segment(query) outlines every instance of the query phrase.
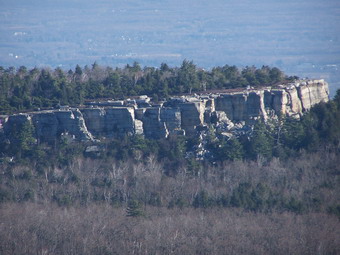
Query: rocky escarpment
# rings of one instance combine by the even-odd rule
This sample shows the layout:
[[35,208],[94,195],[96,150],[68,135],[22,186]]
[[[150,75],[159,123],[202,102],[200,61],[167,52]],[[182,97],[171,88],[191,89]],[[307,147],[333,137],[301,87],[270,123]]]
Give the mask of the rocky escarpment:
[[118,137],[126,134],[129,135],[129,134],[142,133],[142,130],[138,131],[138,122],[135,118],[134,108],[130,107],[108,107],[104,108],[88,108],[80,109],[84,117],[86,125],[91,133],[96,136],[113,137]]
[[286,85],[281,85],[274,88],[251,89],[190,96],[175,97],[161,104],[152,105],[149,98],[144,96],[137,100],[116,101],[102,102],[91,102],[88,107],[82,107],[78,109],[68,108],[12,115],[1,119],[1,127],[5,135],[15,128],[22,126],[26,122],[34,126],[36,138],[42,142],[51,142],[63,134],[67,134],[77,140],[91,140],[104,137],[111,138],[118,138],[127,135],[140,134],[151,139],[165,138],[173,134],[181,134],[189,136],[195,135],[197,131],[206,128],[209,124],[213,125],[217,131],[223,134],[230,134],[253,124],[254,120],[261,119],[265,121],[272,115],[282,115],[298,117],[315,104],[329,101],[328,84],[322,80],[304,80]]
[[77,109],[71,109],[73,110],[53,111],[48,111],[29,113],[12,115],[8,117],[8,119],[4,126],[4,131],[5,135],[9,135],[13,130],[20,129],[26,124],[34,126],[35,135],[39,142],[51,142],[62,135],[69,135],[71,138],[82,141],[93,140],[93,136],[87,129],[82,113]]

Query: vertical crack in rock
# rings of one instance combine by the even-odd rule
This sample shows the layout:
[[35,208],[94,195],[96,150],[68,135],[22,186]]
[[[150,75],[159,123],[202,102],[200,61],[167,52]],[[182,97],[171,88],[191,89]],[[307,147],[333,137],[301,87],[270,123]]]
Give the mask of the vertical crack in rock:
[[[235,92],[224,92],[220,94],[208,94],[200,96],[190,96],[174,97],[164,104],[151,106],[143,104],[143,108],[129,107],[128,102],[120,102],[119,106],[100,106],[93,105],[89,108],[74,109],[70,108],[11,115],[1,119],[1,129],[5,136],[11,133],[11,130],[21,126],[27,121],[35,126],[35,135],[39,142],[51,143],[63,133],[67,134],[81,141],[91,140],[95,137],[119,138],[128,135],[139,134],[151,139],[161,139],[173,134],[179,134],[191,136],[196,134],[198,129],[207,129],[206,124],[213,124],[221,132],[235,132],[246,125],[252,125],[254,120],[261,118],[266,121],[270,116],[282,114],[288,116],[298,117],[308,110],[315,104],[329,101],[328,84],[323,80],[304,80],[286,85],[280,85],[274,88],[269,87],[256,90],[246,90]],[[109,103],[114,105],[115,101]]]

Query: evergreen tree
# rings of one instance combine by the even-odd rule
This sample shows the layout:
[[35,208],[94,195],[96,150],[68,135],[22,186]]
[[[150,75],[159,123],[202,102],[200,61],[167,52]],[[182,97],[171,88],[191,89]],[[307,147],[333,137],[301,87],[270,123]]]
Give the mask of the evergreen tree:
[[229,141],[223,140],[218,153],[220,161],[221,160],[239,160],[243,158],[244,154],[244,150],[242,145],[237,138],[232,138],[228,140]]
[[271,134],[267,129],[265,125],[262,121],[260,121],[255,124],[252,136],[250,140],[249,152],[249,156],[255,160],[258,156],[262,156],[266,158],[271,158],[273,150],[273,139]]
[[143,216],[144,214],[143,210],[141,209],[141,205],[137,200],[133,199],[131,199],[130,201],[129,199],[128,205],[126,209],[126,216],[131,217],[136,217]]

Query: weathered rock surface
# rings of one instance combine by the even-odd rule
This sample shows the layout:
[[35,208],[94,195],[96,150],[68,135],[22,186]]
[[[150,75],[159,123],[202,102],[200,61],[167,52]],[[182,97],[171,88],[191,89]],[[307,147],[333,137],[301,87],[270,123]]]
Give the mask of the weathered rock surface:
[[78,109],[73,110],[59,111],[51,111],[37,112],[25,114],[21,114],[9,116],[8,120],[5,124],[5,133],[9,133],[10,131],[22,126],[26,123],[33,124],[35,131],[35,135],[39,142],[51,142],[55,140],[61,133],[65,132],[71,135],[76,139],[82,141],[89,140],[93,140],[92,134],[88,131],[81,113]]
[[[84,118],[89,131],[95,136],[114,137],[121,137],[125,135],[134,134],[136,129],[135,125],[136,125],[134,108],[130,107],[109,107],[105,108],[86,108],[81,110],[84,115]],[[140,127],[140,122],[138,127],[138,132],[141,132]]]
[[155,139],[166,138],[169,134],[169,132],[164,121],[164,120],[161,119],[161,108],[157,107],[153,108],[150,108],[146,109],[146,110],[143,117],[143,128],[145,137],[151,139]]
[[120,137],[126,135],[131,135],[135,133],[135,125],[134,108],[130,107],[120,107],[118,108],[107,108],[105,109],[106,113],[105,118],[105,131],[107,136],[110,137]]
[[59,132],[57,133],[68,133],[75,136],[76,139],[81,141],[86,140],[91,140],[93,139],[92,134],[88,131],[82,114],[79,109],[75,109],[73,110],[57,111],[53,111],[58,121],[58,128]]
[[216,111],[221,111],[225,112],[230,120],[237,122],[242,121],[246,121],[255,117],[262,117],[266,120],[266,114],[264,100],[264,91],[248,91],[246,92],[242,92],[230,94],[223,94],[215,99],[215,105]]
[[46,112],[48,113],[34,114],[33,117],[33,123],[35,127],[36,135],[38,140],[42,142],[48,142],[46,143],[52,142],[58,137],[58,133],[59,125],[56,115],[54,112]]
[[95,136],[103,136],[106,134],[105,119],[106,112],[105,112],[104,108],[88,108],[80,110],[83,114],[85,121],[87,127],[89,131],[90,132]]
[[196,132],[196,127],[203,124],[204,122],[205,102],[201,101],[196,101],[194,102],[189,102],[181,103],[177,106],[180,108],[181,114],[181,121],[182,127],[185,131],[186,135],[194,135]]
[[172,108],[162,107],[160,111],[160,120],[165,123],[167,129],[170,135],[171,134],[177,133],[178,130],[181,130],[181,112],[179,108]]
[[9,134],[11,130],[20,127],[27,122],[34,125],[37,141],[48,142],[53,141],[63,133],[67,133],[78,140],[92,140],[94,135],[96,138],[105,137],[122,137],[126,135],[141,134],[147,138],[156,139],[165,138],[172,134],[184,134],[190,136],[195,135],[197,131],[207,128],[207,124],[212,124],[218,132],[228,134],[244,128],[252,124],[254,120],[261,118],[266,121],[271,114],[279,115],[279,114],[298,117],[316,103],[329,101],[328,84],[322,80],[302,80],[291,84],[279,86],[275,88],[266,88],[255,90],[248,90],[196,96],[185,96],[173,98],[161,105],[150,106],[148,98],[140,98],[140,105],[144,108],[137,108],[136,100],[119,101],[119,105],[116,101],[109,102],[107,107],[105,103],[100,103],[98,107],[75,109],[54,110],[12,115],[1,119],[4,134]]
[[329,91],[328,84],[322,80],[317,80],[313,81],[305,81],[301,83],[297,87],[298,94],[304,111],[309,110],[313,105],[322,101],[328,101],[329,97]]

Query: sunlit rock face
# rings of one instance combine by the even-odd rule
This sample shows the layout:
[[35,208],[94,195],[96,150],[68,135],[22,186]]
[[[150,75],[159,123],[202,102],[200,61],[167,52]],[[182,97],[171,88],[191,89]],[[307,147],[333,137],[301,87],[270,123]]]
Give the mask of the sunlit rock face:
[[261,91],[245,91],[228,94],[223,94],[215,99],[215,107],[216,111],[221,111],[225,112],[230,120],[236,122],[242,121],[246,121],[252,118],[261,116],[266,119],[266,114],[264,100],[264,91],[260,90]]
[[55,114],[58,121],[58,129],[60,133],[69,133],[69,134],[74,136],[76,138],[75,139],[83,141],[87,140],[91,140],[93,139],[92,134],[88,131],[82,114],[79,109],[73,109],[71,110],[59,111],[55,111],[54,114]]
[[185,132],[188,136],[195,134],[196,130],[195,130],[197,126],[204,124],[204,117],[205,105],[203,101],[195,101],[193,102],[188,102],[182,103],[178,105],[180,109],[181,113],[181,119],[182,129],[186,131]]
[[161,108],[157,107],[158,108],[150,108],[146,109],[146,110],[143,117],[143,128],[145,137],[151,139],[156,139],[165,138],[167,137],[169,133],[164,121],[161,120],[160,116]]
[[85,122],[88,129],[93,135],[100,137],[100,136],[109,137],[121,137],[125,135],[134,134],[135,132],[135,115],[134,108],[130,107],[107,107],[105,108],[86,108],[81,110],[84,116]]
[[106,112],[103,108],[85,108],[87,109],[82,109],[82,111],[85,121],[87,127],[90,132],[95,136],[104,136],[106,132],[105,122],[105,118]]
[[106,113],[105,118],[105,122],[106,134],[110,137],[120,137],[126,135],[131,135],[135,133],[135,125],[134,108],[130,107],[120,107],[118,108],[109,108],[105,109]]
[[149,108],[145,111],[142,119],[143,125],[143,129],[145,137],[151,139],[156,139],[165,138],[172,134],[177,134],[177,132],[181,130],[181,113],[178,108],[162,107],[152,107],[154,108]]
[[299,82],[285,86],[281,86],[281,88],[277,88],[265,91],[265,96],[264,100],[266,108],[274,110],[277,115],[281,114],[289,116],[300,116],[304,112],[308,110],[314,105],[321,102],[328,102],[329,98],[329,94],[328,85],[325,81],[321,80],[315,80],[311,81],[305,81]]
[[164,122],[169,133],[170,134],[177,134],[177,131],[181,130],[182,127],[181,123],[181,112],[179,108],[172,108],[162,107],[160,111],[160,120]]
[[210,125],[214,125],[216,130],[229,135],[233,132],[253,124],[255,120],[260,119],[267,121],[271,116],[276,115],[290,116],[299,118],[304,112],[309,110],[314,105],[321,102],[327,102],[329,98],[328,84],[322,80],[302,80],[287,85],[280,85],[273,88],[269,87],[257,89],[249,89],[236,91],[176,97],[172,98],[168,101],[161,104],[138,107],[139,106],[130,106],[130,102],[120,102],[119,106],[115,106],[114,101],[110,102],[113,106],[103,106],[102,102],[87,108],[71,108],[42,111],[6,116],[1,118],[1,124],[2,132],[6,135],[12,134],[14,130],[19,129],[26,123],[33,125],[35,136],[39,142],[52,142],[63,134],[67,134],[77,141],[89,141],[102,138],[117,138],[137,134],[142,135],[150,139],[159,139],[178,134],[190,136],[196,135],[197,131],[206,129]]
[[329,99],[329,90],[328,85],[325,81],[321,80],[315,80],[313,81],[306,81],[299,83],[299,86],[297,87],[298,95],[301,101],[302,107],[304,111],[309,110],[313,105],[318,103],[322,101],[326,103]]

